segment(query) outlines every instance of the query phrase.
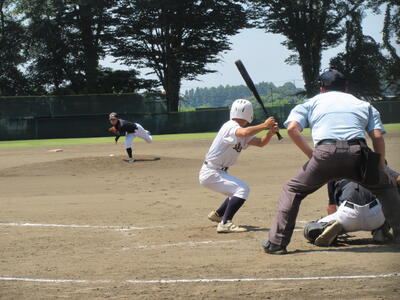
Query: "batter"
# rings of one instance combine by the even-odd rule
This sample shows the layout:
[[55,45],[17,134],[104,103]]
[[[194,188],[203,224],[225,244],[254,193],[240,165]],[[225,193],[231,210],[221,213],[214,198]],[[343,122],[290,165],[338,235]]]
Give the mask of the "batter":
[[[229,167],[235,164],[241,151],[251,145],[261,147],[267,145],[271,138],[278,130],[278,125],[273,117],[268,118],[265,122],[255,126],[245,127],[253,121],[253,108],[250,101],[242,99],[237,99],[232,105],[230,113],[230,120],[222,126],[212,144],[207,154],[199,175],[200,184],[207,188],[227,196],[225,200],[217,210],[213,211],[208,215],[208,219],[214,222],[218,222],[217,233],[242,232],[247,230],[232,223],[233,217],[249,196],[249,186],[241,180],[227,173]],[[269,129],[267,133],[261,138],[255,137],[256,133]]]

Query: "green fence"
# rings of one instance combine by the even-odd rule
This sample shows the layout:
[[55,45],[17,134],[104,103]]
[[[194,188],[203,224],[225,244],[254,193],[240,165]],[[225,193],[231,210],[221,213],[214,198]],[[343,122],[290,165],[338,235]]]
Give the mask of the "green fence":
[[[141,124],[154,134],[204,132],[217,130],[229,117],[229,108],[202,110],[178,113],[167,113],[164,101],[156,97],[150,98],[135,94],[125,94],[123,95],[96,95],[74,96],[40,97],[20,97],[0,98],[0,140],[60,138],[108,136],[107,130],[110,125],[108,121],[108,113],[115,110],[124,118]],[[384,123],[400,123],[400,101],[373,103],[380,112]],[[269,112],[278,118],[280,126],[287,117],[294,105],[287,105],[268,108]],[[261,109],[255,109],[255,122],[262,122],[266,116]]]
[[108,114],[112,111],[118,112],[121,117],[141,124],[155,134],[200,132],[217,130],[222,123],[229,118],[229,111],[225,109],[217,109],[205,111],[178,113],[167,113],[165,103],[162,99],[155,97],[145,97],[135,94],[126,94],[122,95],[95,95],[48,97],[0,97],[0,140],[60,138],[108,136],[107,128],[111,126],[108,122]]

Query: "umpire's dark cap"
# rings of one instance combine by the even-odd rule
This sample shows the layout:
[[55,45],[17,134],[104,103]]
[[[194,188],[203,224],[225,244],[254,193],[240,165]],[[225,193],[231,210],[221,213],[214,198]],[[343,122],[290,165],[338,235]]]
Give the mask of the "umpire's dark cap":
[[319,82],[320,86],[328,90],[336,90],[341,91],[345,90],[346,86],[346,79],[344,75],[340,72],[334,69],[329,69],[323,73],[319,76]]

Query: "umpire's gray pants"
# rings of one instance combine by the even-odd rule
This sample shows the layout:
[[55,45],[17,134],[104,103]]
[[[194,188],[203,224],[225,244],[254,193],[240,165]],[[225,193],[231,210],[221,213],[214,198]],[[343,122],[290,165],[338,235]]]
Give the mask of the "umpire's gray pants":
[[[275,244],[285,246],[289,244],[293,231],[295,227],[296,219],[301,201],[308,195],[314,192],[331,180],[344,178],[358,182],[361,180],[361,147],[357,145],[348,146],[347,142],[340,141],[335,145],[321,145],[316,147],[311,158],[294,178],[288,181],[284,186],[279,200],[277,216],[269,233],[269,240]],[[380,184],[373,186],[362,185],[373,193],[381,201],[384,215],[389,224],[393,229],[395,236],[399,240],[400,230],[400,196],[396,187],[390,184],[386,175],[383,170],[379,170],[380,174]]]

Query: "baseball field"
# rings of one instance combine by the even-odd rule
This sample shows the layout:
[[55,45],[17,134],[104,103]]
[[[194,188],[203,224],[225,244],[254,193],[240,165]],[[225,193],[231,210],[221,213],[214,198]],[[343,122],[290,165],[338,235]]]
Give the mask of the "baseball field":
[[[263,253],[261,243],[266,236],[275,214],[277,200],[283,183],[297,172],[307,159],[287,138],[279,142],[275,137],[266,148],[250,148],[242,153],[238,164],[229,171],[242,179],[251,186],[250,197],[233,221],[247,227],[249,232],[223,235],[216,233],[216,225],[207,220],[207,214],[219,205],[223,197],[198,185],[198,172],[214,133],[156,136],[153,144],[134,141],[134,149],[138,161],[132,164],[126,163],[123,144],[115,145],[112,138],[0,142],[0,299],[52,299],[59,298],[82,299],[240,299],[400,299],[400,250],[390,245],[373,244],[369,232],[352,234],[337,247],[319,248],[306,242],[301,229],[307,222],[326,215],[327,197],[325,187],[304,200],[299,215],[296,232],[285,256],[274,256]],[[389,132],[386,136],[388,160],[393,169],[400,170],[400,125],[387,125]]]

